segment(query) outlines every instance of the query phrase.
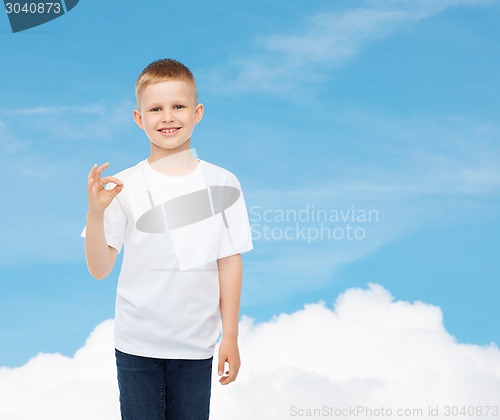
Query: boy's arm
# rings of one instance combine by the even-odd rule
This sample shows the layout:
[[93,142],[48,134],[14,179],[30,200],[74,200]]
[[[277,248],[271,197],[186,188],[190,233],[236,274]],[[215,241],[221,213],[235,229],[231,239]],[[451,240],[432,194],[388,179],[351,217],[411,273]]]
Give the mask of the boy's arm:
[[92,276],[98,280],[101,280],[107,277],[112,270],[116,260],[117,250],[107,244],[104,232],[104,212],[98,212],[94,213],[88,212],[86,222],[85,247],[85,253],[88,270]]
[[[109,165],[109,161],[99,167],[95,163],[88,175],[88,209],[86,225],[85,244],[85,252],[88,269],[92,276],[99,280],[103,279],[108,276],[112,270],[115,263],[118,251],[107,244],[104,229],[104,212],[111,202],[123,189],[123,183],[117,178],[111,176],[101,177],[102,172]],[[115,187],[109,190],[105,189],[104,185],[109,182],[116,183]]]
[[[219,381],[221,384],[225,385],[235,380],[240,367],[240,357],[238,347],[238,323],[242,282],[242,261],[241,254],[236,254],[231,256],[217,260],[219,275],[220,297],[220,308],[222,319],[222,339],[219,350],[218,373],[221,377]],[[229,363],[229,371],[224,370],[225,361]],[[228,376],[222,376],[224,373]]]

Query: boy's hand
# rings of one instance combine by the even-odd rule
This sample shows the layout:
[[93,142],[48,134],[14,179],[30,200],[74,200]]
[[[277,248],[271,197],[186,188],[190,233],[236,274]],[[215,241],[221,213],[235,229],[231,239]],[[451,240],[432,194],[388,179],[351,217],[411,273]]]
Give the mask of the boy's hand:
[[[95,163],[88,175],[88,208],[89,212],[104,212],[111,202],[123,189],[123,183],[118,179],[111,176],[107,176],[103,178],[99,178],[103,170],[109,165],[109,161],[98,167]],[[104,184],[110,182],[117,184],[113,189],[108,190],[104,188]]]
[[[223,377],[218,380],[222,385],[226,385],[234,381],[238,374],[241,364],[237,340],[236,338],[224,338],[224,335],[219,348],[218,371],[218,375]],[[229,370],[224,372],[225,364],[227,361],[229,365]],[[225,373],[226,376],[222,376]]]

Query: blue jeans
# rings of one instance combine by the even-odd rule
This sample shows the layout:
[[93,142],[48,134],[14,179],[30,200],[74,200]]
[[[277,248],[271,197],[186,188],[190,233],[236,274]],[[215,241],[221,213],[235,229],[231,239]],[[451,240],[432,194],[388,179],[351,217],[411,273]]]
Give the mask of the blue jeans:
[[120,395],[120,405],[122,420],[208,420],[211,390],[212,364],[213,357],[199,360],[181,359],[158,359],[127,354],[115,349],[118,382]]

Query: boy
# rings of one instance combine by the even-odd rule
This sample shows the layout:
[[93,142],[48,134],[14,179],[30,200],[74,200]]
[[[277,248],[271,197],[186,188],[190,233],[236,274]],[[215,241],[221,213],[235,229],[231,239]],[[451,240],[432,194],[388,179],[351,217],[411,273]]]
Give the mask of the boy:
[[219,323],[222,316],[222,337],[218,357],[219,382],[224,385],[235,380],[241,365],[237,341],[242,269],[241,254],[253,249],[247,211],[238,179],[229,171],[193,156],[190,150],[190,138],[196,124],[202,119],[204,108],[198,101],[194,77],[188,68],[175,60],[164,59],[153,62],[143,70],[136,82],[137,109],[133,113],[136,122],[150,140],[151,155],[137,164],[112,176],[100,177],[110,162],[93,166],[88,175],[88,215],[81,236],[85,238],[85,254],[89,272],[97,279],[104,279],[111,271],[123,244],[125,250],[117,288],[115,315],[115,349],[122,420],[195,420],[208,419],[211,388],[211,374],[214,349],[219,333]]

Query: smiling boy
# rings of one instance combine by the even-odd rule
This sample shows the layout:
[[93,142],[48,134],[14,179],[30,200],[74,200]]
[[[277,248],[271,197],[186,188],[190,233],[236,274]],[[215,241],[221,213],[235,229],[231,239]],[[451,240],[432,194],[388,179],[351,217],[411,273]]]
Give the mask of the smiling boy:
[[204,108],[198,101],[195,80],[189,69],[175,60],[165,59],[153,62],[143,70],[136,82],[137,109],[132,113],[137,124],[144,131],[150,142],[150,156],[135,165],[111,176],[100,177],[110,163],[93,166],[88,175],[88,214],[81,236],[85,238],[85,254],[89,271],[97,280],[109,276],[123,244],[125,250],[117,288],[115,315],[115,350],[122,419],[131,420],[173,419],[200,420],[209,418],[213,353],[219,333],[219,322],[222,317],[222,334],[218,357],[219,382],[224,385],[236,380],[240,365],[238,342],[238,321],[242,275],[242,254],[253,248],[246,206],[238,178],[229,171],[192,155],[190,145],[191,135],[203,116]]

